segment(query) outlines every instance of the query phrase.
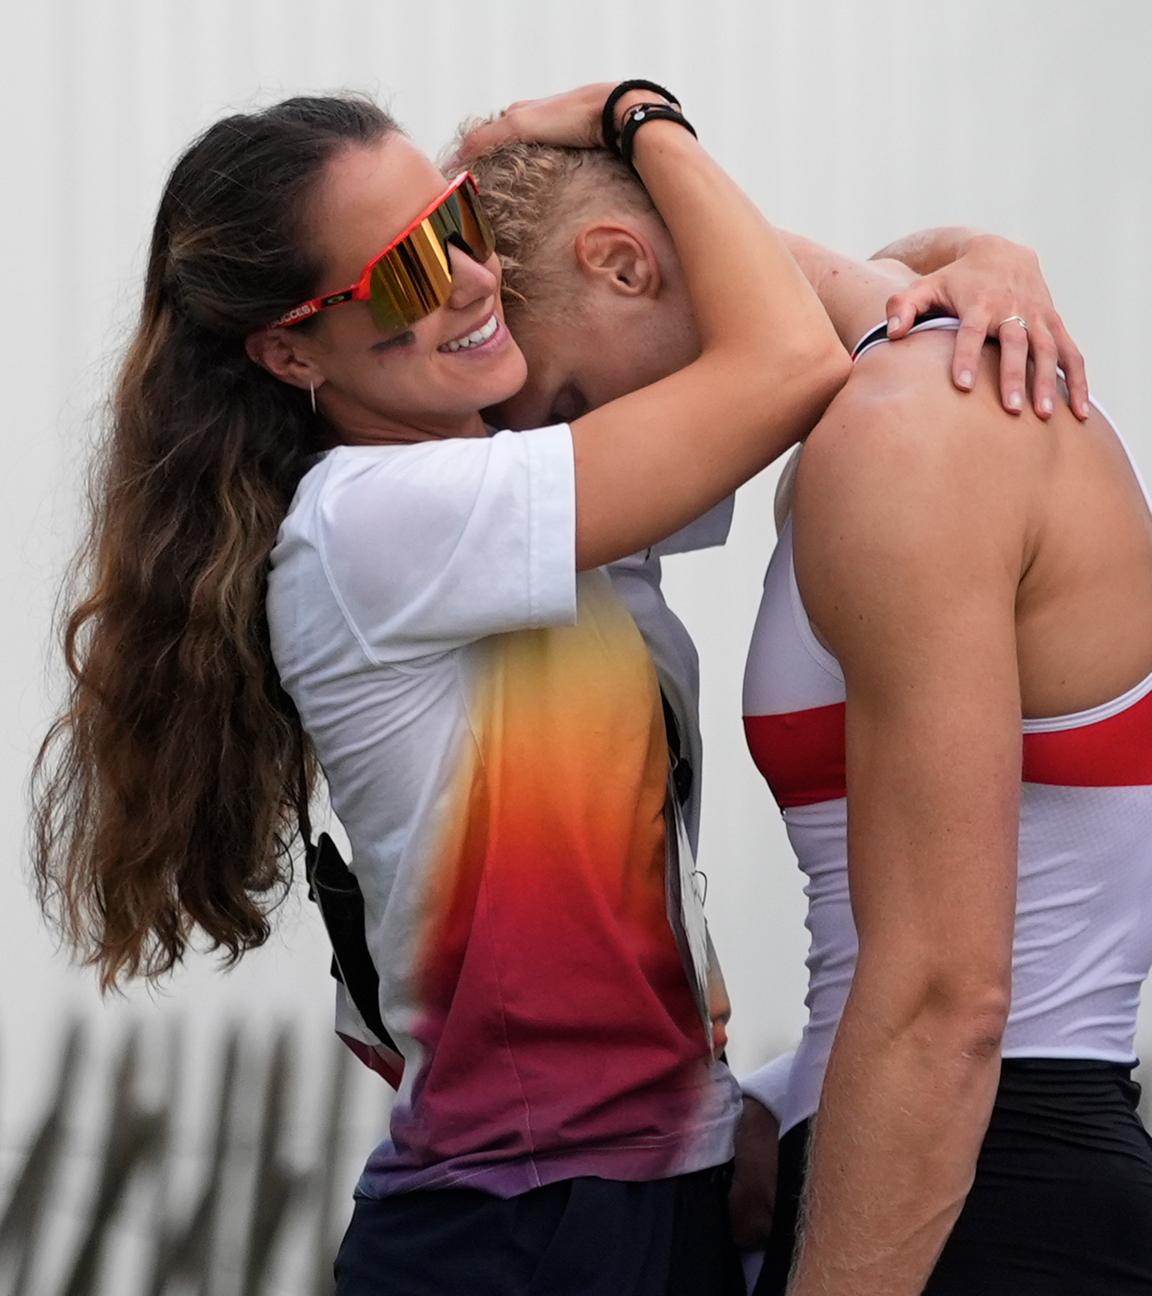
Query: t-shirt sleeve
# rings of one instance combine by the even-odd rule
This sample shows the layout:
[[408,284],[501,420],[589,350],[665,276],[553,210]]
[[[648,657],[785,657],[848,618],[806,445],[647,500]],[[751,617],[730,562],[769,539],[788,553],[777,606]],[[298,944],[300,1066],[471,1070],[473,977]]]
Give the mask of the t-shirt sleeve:
[[376,663],[396,662],[460,646],[481,637],[519,629],[572,624],[576,617],[574,460],[570,428],[560,425],[522,433],[502,432],[487,438],[459,438],[380,450],[356,447],[335,452],[318,503],[318,545],[332,592],[368,657]]

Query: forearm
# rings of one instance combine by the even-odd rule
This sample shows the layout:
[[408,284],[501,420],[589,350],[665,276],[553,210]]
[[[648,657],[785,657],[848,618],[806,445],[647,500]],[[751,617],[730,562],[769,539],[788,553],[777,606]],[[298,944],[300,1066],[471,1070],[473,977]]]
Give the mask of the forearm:
[[956,260],[969,250],[974,240],[994,237],[969,227],[935,227],[913,232],[900,238],[873,254],[869,260],[892,260],[900,262],[919,275],[931,274]]
[[919,1296],[966,1199],[993,1102],[1000,1070],[995,1026],[985,1032],[972,1019],[926,1012],[902,1028],[878,997],[854,991],[839,1028],[815,1124],[800,1252],[788,1296]]
[[730,354],[765,371],[786,366],[839,349],[825,311],[779,235],[739,187],[687,132],[672,124],[656,121],[644,126],[635,136],[635,164],[673,239],[683,271],[704,354]]

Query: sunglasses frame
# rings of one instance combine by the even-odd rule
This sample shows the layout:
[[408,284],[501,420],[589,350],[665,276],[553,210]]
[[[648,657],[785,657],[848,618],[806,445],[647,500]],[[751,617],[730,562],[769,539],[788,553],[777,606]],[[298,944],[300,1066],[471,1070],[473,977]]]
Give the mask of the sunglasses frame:
[[320,295],[287,311],[267,327],[274,328],[291,327],[313,317],[325,309],[351,301],[372,301],[371,285],[373,275],[379,265],[390,256],[445,204],[466,185],[478,200],[480,187],[470,171],[464,171],[397,236],[367,264],[356,282],[345,289]]

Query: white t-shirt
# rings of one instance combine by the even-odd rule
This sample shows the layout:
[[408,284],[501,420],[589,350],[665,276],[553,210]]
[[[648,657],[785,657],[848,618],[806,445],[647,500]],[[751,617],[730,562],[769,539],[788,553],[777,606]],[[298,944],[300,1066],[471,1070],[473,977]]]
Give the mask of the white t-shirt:
[[[368,1196],[464,1184],[507,1197],[567,1177],[653,1179],[721,1164],[729,1157],[739,1094],[728,1071],[713,1061],[667,913],[663,817],[667,756],[656,676],[643,640],[603,570],[576,574],[574,472],[570,430],[563,427],[404,446],[341,447],[322,457],[301,482],[273,553],[267,604],[275,663],[320,757],[365,899],[368,943],[381,980],[380,1014],[399,1051],[380,1066],[403,1071],[389,1138],[371,1156],[359,1189]],[[371,1043],[344,1003],[342,1028]]]

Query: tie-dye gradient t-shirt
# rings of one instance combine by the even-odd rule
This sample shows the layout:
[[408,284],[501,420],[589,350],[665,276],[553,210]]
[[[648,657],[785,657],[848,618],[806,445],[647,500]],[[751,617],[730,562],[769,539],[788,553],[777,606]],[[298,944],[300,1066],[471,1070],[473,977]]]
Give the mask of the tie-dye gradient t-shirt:
[[268,607],[275,661],[319,754],[365,898],[368,942],[381,979],[380,1014],[397,1051],[380,1048],[344,1002],[339,1028],[352,1042],[373,1047],[375,1063],[399,1085],[389,1136],[368,1161],[359,1191],[372,1197],[421,1188],[469,1186],[506,1197],[565,1178],[656,1179],[721,1164],[730,1157],[739,1094],[727,1068],[714,1060],[667,915],[664,810],[667,756],[658,684],[644,641],[602,570],[576,574],[573,449],[570,430],[559,428],[404,446],[341,447],[325,455],[303,479],[272,554]]

